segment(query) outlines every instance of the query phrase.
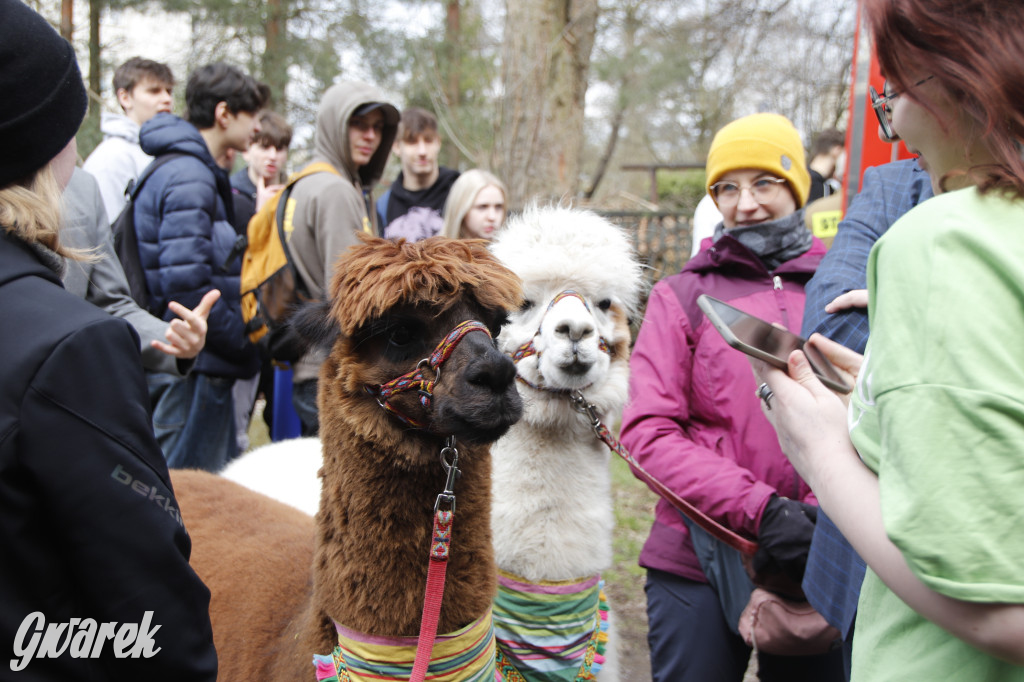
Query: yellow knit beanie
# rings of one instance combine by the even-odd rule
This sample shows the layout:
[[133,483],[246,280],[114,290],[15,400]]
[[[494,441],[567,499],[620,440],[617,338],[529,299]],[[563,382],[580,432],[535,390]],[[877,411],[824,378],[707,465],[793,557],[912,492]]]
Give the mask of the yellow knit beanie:
[[782,115],[769,113],[758,113],[735,120],[719,130],[712,141],[706,164],[707,190],[729,171],[754,168],[770,172],[787,181],[799,208],[806,203],[810,187],[810,177],[807,169],[803,144],[798,132],[790,121]]

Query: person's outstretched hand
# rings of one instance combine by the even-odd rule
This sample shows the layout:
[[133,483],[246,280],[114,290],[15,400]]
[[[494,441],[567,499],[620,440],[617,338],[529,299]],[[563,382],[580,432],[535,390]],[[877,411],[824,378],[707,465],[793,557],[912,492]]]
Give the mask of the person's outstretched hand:
[[867,308],[869,303],[868,289],[855,289],[842,294],[834,299],[825,306],[825,311],[830,314],[845,310],[857,308]]
[[[762,410],[775,429],[783,452],[804,480],[815,490],[819,468],[816,456],[839,451],[849,444],[847,417],[848,396],[839,396],[821,383],[814,374],[804,353],[799,350],[792,352],[788,359],[788,372],[775,368],[760,360],[749,358],[757,381],[767,383],[772,392],[769,409],[762,403]],[[863,359],[861,355],[815,333],[808,342],[828,358],[850,384],[854,385]]]
[[207,319],[211,309],[221,295],[220,290],[212,289],[204,295],[199,304],[192,311],[174,300],[167,307],[181,318],[172,320],[165,334],[167,343],[153,339],[151,343],[152,347],[179,359],[190,359],[196,357],[205,345],[207,330]]

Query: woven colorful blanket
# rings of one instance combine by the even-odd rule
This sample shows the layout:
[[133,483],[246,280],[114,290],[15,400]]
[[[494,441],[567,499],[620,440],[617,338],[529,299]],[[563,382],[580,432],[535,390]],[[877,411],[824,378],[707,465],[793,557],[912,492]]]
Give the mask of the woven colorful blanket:
[[[335,622],[338,633],[339,644],[330,655],[313,655],[317,682],[361,682],[408,681],[411,675],[416,651],[417,637],[379,637],[359,633]],[[494,682],[496,678],[495,669],[495,644],[491,613],[454,633],[437,636],[426,678],[432,682]]]
[[534,583],[500,570],[498,593],[494,605],[494,626],[499,654],[499,673],[506,662],[529,680],[532,672],[546,680],[570,682],[592,680],[603,664],[609,625],[607,604],[600,575],[585,579]]

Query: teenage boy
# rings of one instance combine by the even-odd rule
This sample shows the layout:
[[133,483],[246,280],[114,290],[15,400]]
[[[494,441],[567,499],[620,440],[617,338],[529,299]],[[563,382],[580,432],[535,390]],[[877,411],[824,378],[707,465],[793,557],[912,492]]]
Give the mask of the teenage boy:
[[142,125],[158,113],[171,111],[174,77],[168,65],[134,56],[116,69],[112,82],[114,92],[123,113],[102,112],[101,124],[104,139],[83,163],[83,169],[96,177],[108,218],[112,222],[117,218],[127,201],[125,191],[139,176],[152,159],[139,146],[139,132]]
[[138,193],[134,216],[141,258],[151,299],[151,312],[169,321],[173,316],[167,306],[172,299],[192,309],[210,289],[219,289],[223,296],[210,310],[206,345],[187,378],[160,373],[147,373],[153,409],[154,429],[170,467],[219,470],[236,451],[232,390],[235,380],[252,378],[259,369],[258,352],[245,335],[240,306],[240,259],[233,255],[237,235],[233,225],[232,197],[228,175],[216,162],[229,149],[245,151],[259,130],[257,116],[269,96],[268,88],[237,68],[222,62],[199,67],[189,78],[186,88],[187,121],[167,113],[158,114],[141,127],[140,142],[145,153],[155,156],[171,153],[181,154],[158,168]]
[[[246,235],[249,221],[264,203],[283,188],[287,158],[293,130],[283,116],[267,109],[259,115],[259,130],[248,150],[242,154],[248,165],[231,176],[232,194],[235,217],[234,225],[239,235]],[[233,392],[235,407],[238,449],[242,453],[249,447],[248,435],[249,424],[256,397],[261,390],[266,397],[264,420],[270,428],[273,405],[273,388],[274,368],[270,358],[264,358],[259,374],[250,380],[237,380]]]
[[[396,135],[400,114],[376,87],[362,82],[341,82],[329,88],[324,95],[317,115],[313,161],[333,168],[334,172],[317,172],[300,180],[294,185],[289,202],[294,201],[294,223],[289,242],[296,268],[313,298],[323,298],[337,259],[349,246],[358,243],[357,233],[377,234],[375,212],[371,210],[370,191],[380,178]],[[312,350],[293,364],[293,403],[301,421],[303,435],[317,435],[318,417],[316,400],[319,369],[326,356],[323,350]]]
[[286,175],[285,170],[293,129],[281,115],[271,111],[263,111],[259,116],[259,131],[249,148],[242,156],[248,165],[231,176],[234,204],[236,229],[244,235],[249,221],[259,208],[271,197],[282,188]]
[[459,175],[458,171],[438,166],[441,143],[436,116],[423,109],[412,107],[403,111],[393,151],[400,161],[401,169],[398,176],[390,188],[378,199],[376,207],[383,236],[390,238],[406,237],[410,242],[439,234],[443,224],[443,211],[451,187]]

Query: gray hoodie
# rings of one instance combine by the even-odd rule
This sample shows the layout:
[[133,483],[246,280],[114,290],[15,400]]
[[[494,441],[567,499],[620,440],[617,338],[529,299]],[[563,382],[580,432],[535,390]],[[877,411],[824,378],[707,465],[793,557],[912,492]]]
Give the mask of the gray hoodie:
[[[294,230],[289,239],[289,246],[299,272],[311,295],[318,298],[323,297],[333,274],[334,263],[345,250],[358,242],[356,235],[360,232],[377,235],[375,211],[368,210],[369,193],[384,171],[396,134],[400,114],[397,108],[387,102],[382,92],[372,85],[360,82],[341,82],[329,88],[322,99],[317,118],[313,162],[327,162],[340,172],[340,177],[330,173],[318,173],[302,179],[294,187],[291,196],[296,202],[293,218]],[[358,168],[352,162],[349,141],[348,122],[355,110],[366,103],[382,103],[385,125],[379,146],[368,164]],[[323,357],[309,354],[294,365],[294,381],[301,382],[316,378]]]
[[63,276],[63,284],[68,291],[96,305],[112,315],[126,320],[134,327],[140,338],[143,365],[147,370],[183,376],[195,362],[191,360],[181,361],[150,346],[150,340],[164,341],[168,323],[149,314],[132,299],[124,273],[113,249],[111,231],[96,182],[88,173],[76,168],[63,194],[65,207],[60,242],[72,248],[91,250],[92,260],[69,260]]

